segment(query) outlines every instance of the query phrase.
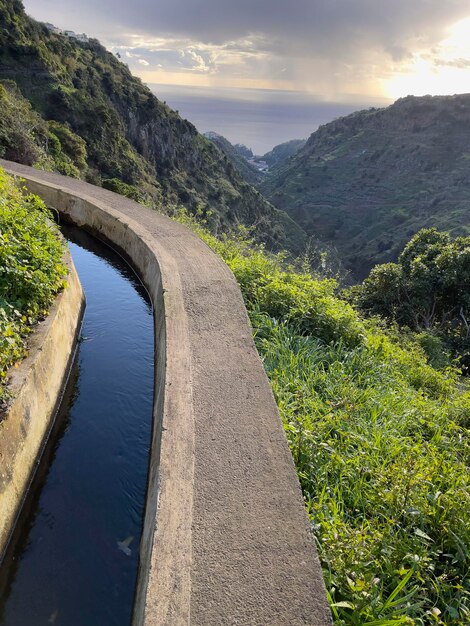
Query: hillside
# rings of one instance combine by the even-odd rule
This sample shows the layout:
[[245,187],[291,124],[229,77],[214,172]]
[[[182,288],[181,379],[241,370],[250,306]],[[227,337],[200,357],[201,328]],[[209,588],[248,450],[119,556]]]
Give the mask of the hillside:
[[223,136],[215,132],[211,131],[203,134],[212,142],[224,153],[228,160],[243,178],[247,182],[255,186],[260,186],[266,177],[265,171],[260,171],[252,161],[257,162],[263,162],[271,168],[283,166],[288,160],[292,156],[298,152],[305,144],[307,140],[299,140],[295,139],[278,145],[262,156],[254,156],[251,150],[242,144],[233,144]]
[[306,144],[306,140],[300,139],[294,139],[275,146],[272,150],[262,156],[261,159],[265,161],[268,165],[271,168],[284,165],[290,157],[296,154]]
[[449,231],[454,235],[469,233],[470,226],[470,94],[445,97],[406,97],[386,108],[360,111],[322,126],[311,135],[306,145],[283,166],[271,173],[260,187],[267,198],[286,211],[307,231],[334,245],[356,278],[363,278],[374,264],[396,259],[405,242],[422,227],[433,227]]
[[[254,185],[262,181],[264,176],[255,166],[248,162],[247,158],[243,154],[249,154],[248,149],[239,145],[237,146],[232,145],[226,138],[219,134],[214,132],[208,132],[204,135],[211,141],[224,153],[228,160],[233,166],[248,183]],[[241,149],[245,148],[246,152]]]
[[[86,150],[86,171],[74,172],[90,181],[157,205],[163,201],[181,204],[193,211],[197,210],[209,216],[211,226],[215,230],[240,223],[255,226],[258,237],[274,248],[285,247],[297,251],[302,248],[305,235],[287,216],[274,209],[259,193],[246,183],[216,146],[196,131],[195,127],[157,99],[141,81],[131,75],[129,69],[96,41],[79,42],[48,30],[46,26],[27,17],[20,0],[0,0],[0,80],[13,82],[43,120],[50,121],[81,139]],[[49,152],[49,143],[47,135],[41,149]],[[5,142],[0,146],[5,154]],[[35,165],[42,166],[41,158]]]

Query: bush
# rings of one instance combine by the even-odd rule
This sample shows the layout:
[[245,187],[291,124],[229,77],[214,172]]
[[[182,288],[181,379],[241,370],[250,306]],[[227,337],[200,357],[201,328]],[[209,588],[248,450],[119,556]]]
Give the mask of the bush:
[[379,315],[391,321],[420,333],[422,345],[428,349],[436,363],[436,351],[431,344],[441,338],[454,355],[460,358],[462,369],[470,368],[470,237],[458,237],[452,240],[448,232],[440,232],[435,229],[421,229],[408,243],[399,257],[398,262],[375,266],[362,285],[351,292],[351,296],[365,313]]
[[139,202],[143,200],[143,194],[133,185],[128,184],[117,178],[110,179],[103,179],[102,184],[104,188]]
[[65,126],[55,121],[48,121],[49,139],[49,151],[54,160],[55,167],[60,173],[77,178],[83,177],[87,170],[87,153],[85,141]]
[[22,97],[18,89],[14,83],[6,81],[0,84],[0,105],[2,113],[0,117],[0,154],[4,158],[31,166],[40,160],[46,158],[47,124],[34,112],[30,103]]
[[42,201],[32,195],[24,195],[13,179],[0,169],[0,381],[0,401],[4,400],[7,394],[5,383],[8,369],[24,355],[26,350],[25,340],[33,325],[45,315],[57,292],[63,287],[66,270],[62,260],[64,245],[59,238],[57,228],[51,220],[49,213]]

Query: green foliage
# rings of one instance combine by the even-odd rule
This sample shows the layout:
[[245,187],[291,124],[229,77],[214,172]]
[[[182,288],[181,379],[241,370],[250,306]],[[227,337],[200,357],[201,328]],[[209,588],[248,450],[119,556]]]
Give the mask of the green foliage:
[[445,339],[460,356],[464,366],[470,364],[470,237],[459,237],[453,240],[448,233],[443,233],[433,229],[423,229],[415,235],[405,247],[396,264],[392,263],[376,266],[356,294],[358,304],[368,314],[379,315],[402,326],[406,326],[417,332],[425,331],[428,338],[425,343],[431,351],[430,335],[434,334]]
[[425,353],[415,341],[402,347],[392,331],[387,331],[375,320],[364,320],[336,295],[334,281],[322,280],[285,266],[284,257],[270,255],[247,239],[247,232],[218,240],[182,210],[175,217],[192,228],[227,262],[240,284],[253,326],[256,344],[270,379],[298,473],[321,560],[333,615],[337,626],[437,625],[462,626],[470,622],[469,550],[470,541],[469,468],[470,393],[458,380],[458,372],[450,367],[440,373],[427,363]]
[[[470,613],[467,576],[470,509],[461,505],[468,500],[468,467],[469,439],[465,424],[470,408],[470,394],[460,396],[448,383],[425,365],[422,355],[415,351],[409,360],[393,343],[383,352],[377,345],[375,328],[372,344],[350,349],[343,343],[327,344],[318,339],[300,336],[285,324],[279,324],[263,314],[253,318],[258,348],[264,360],[284,422],[323,562],[326,582],[339,622],[359,626],[375,619],[398,619],[402,616],[413,617],[416,624],[432,623],[431,614],[437,608],[441,613],[441,624],[464,624]],[[387,606],[387,601],[408,571],[411,577],[394,604]],[[412,367],[423,370],[418,376]],[[437,387],[446,393],[435,393]]]
[[470,202],[470,94],[450,96],[403,97],[388,108],[363,110],[335,120],[319,128],[311,136],[304,147],[290,158],[271,170],[260,186],[260,191],[279,208],[284,210],[302,226],[307,233],[335,246],[346,267],[356,280],[362,280],[376,264],[395,261],[405,242],[422,227],[433,227],[451,232],[453,236],[468,234]]
[[424,331],[420,333],[414,334],[413,338],[424,351],[430,364],[436,369],[443,369],[450,366],[450,356],[449,351],[441,337],[428,331]]
[[62,261],[64,246],[44,204],[34,195],[24,195],[12,178],[8,176],[0,168],[0,401],[4,400],[7,392],[4,384],[8,369],[25,355],[25,337],[30,331],[31,326],[44,316],[56,293],[63,287],[66,269]]
[[0,155],[6,159],[48,170],[55,170],[61,173],[78,178],[86,171],[86,146],[84,141],[65,126],[57,122],[45,122],[32,108],[30,102],[23,97],[14,82],[4,81],[0,86],[0,104],[2,111],[0,122]]
[[142,200],[142,195],[140,191],[135,186],[126,184],[118,179],[114,178],[112,179],[103,179],[102,184],[103,187],[112,191],[113,191],[138,202]]
[[53,120],[48,122],[49,136],[49,151],[54,161],[54,165],[56,170],[63,174],[77,178],[83,177],[87,170],[87,155],[86,142],[80,137],[74,133],[66,126]]
[[47,125],[32,109],[31,104],[21,96],[14,83],[4,82],[0,87],[0,105],[2,113],[0,117],[0,152],[2,157],[28,165],[32,165],[42,159],[47,159],[46,149],[47,137]]

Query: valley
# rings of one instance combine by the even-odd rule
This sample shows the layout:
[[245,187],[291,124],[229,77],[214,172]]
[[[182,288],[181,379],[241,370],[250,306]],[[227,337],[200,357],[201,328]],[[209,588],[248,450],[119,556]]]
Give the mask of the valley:
[[[336,626],[466,626],[470,619],[469,545],[470,535],[470,94],[405,96],[388,106],[351,109],[340,93],[335,107],[327,108],[329,92],[318,98],[319,111],[331,111],[331,121],[312,128],[309,138],[283,141],[289,128],[303,129],[312,93],[256,88],[244,99],[243,114],[251,114],[251,129],[228,96],[236,87],[224,87],[211,99],[211,81],[217,79],[217,59],[226,54],[242,67],[269,57],[267,50],[252,52],[257,39],[243,39],[244,55],[227,39],[211,56],[206,48],[180,46],[173,55],[156,40],[146,52],[174,60],[177,76],[199,76],[204,120],[233,111],[225,128],[245,128],[238,139],[209,130],[203,133],[164,101],[172,86],[147,85],[130,70],[131,63],[150,66],[135,42],[122,53],[110,51],[92,36],[72,36],[28,16],[20,0],[0,0],[0,156],[6,171],[20,172],[34,191],[61,205],[60,219],[70,213],[80,227],[113,242],[132,262],[152,296],[156,340],[142,339],[146,357],[130,352],[124,359],[132,368],[136,359],[149,379],[156,361],[153,441],[131,454],[123,443],[116,462],[146,469],[149,444],[151,461],[141,552],[136,553],[141,521],[121,529],[111,558],[119,564],[132,553],[132,584],[123,590],[127,604],[114,623],[145,623],[144,612],[162,604],[167,619],[204,626],[251,622],[271,626],[327,624],[331,618]],[[44,203],[0,170],[0,411],[10,403],[9,372],[28,355],[27,336],[42,322],[57,292],[64,288],[63,246]],[[267,93],[272,97],[270,125],[279,123],[282,102],[299,93],[296,110],[303,119],[286,119],[278,144],[265,153],[266,131],[259,113]],[[98,621],[100,597],[82,598],[75,587],[65,610],[80,623]],[[131,296],[117,296],[124,309],[119,335],[134,349],[125,328],[135,320],[125,307]],[[144,586],[164,579],[164,593],[147,603]],[[134,416],[133,390],[123,387],[115,393]],[[20,590],[4,614],[13,621],[24,598]],[[251,133],[264,148],[256,155],[247,139]],[[116,332],[112,300],[104,316]],[[40,615],[59,618],[48,600]],[[88,290],[95,289],[99,277],[90,272]],[[26,557],[21,577],[32,577]],[[149,411],[152,392],[149,386],[144,400]],[[290,70],[283,62],[276,79]],[[85,342],[80,354],[94,353]]]

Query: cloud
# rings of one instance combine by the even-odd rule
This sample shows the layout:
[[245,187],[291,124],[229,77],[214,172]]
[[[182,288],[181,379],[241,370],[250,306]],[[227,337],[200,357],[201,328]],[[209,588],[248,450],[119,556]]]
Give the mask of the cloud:
[[438,40],[444,38],[446,26],[467,16],[470,11],[467,0],[393,0],[301,0],[286,2],[274,2],[270,0],[179,0],[137,0],[131,3],[124,0],[81,0],[80,4],[73,0],[26,0],[26,8],[33,13],[46,13],[51,20],[56,15],[76,28],[99,31],[109,37],[114,33],[134,32],[151,36],[170,35],[218,45],[258,33],[264,33],[275,49],[340,56],[348,54],[351,49],[361,49],[371,44],[392,52],[397,49],[406,50],[413,40]]
[[141,65],[145,66],[149,66],[149,62],[144,59],[138,59],[139,60],[137,62]]
[[437,58],[432,60],[436,67],[452,67],[460,69],[466,69],[470,68],[470,59],[466,58],[444,59]]
[[115,50],[125,50],[131,67],[142,65],[137,59],[145,57],[151,69],[163,65],[165,70],[208,75],[215,81],[218,77],[268,81],[281,79],[300,88],[332,93],[337,89],[362,90],[373,89],[378,76],[382,78],[423,51],[438,45],[447,35],[448,27],[470,14],[468,0],[335,0],[293,0],[281,2],[265,0],[135,0],[131,4],[126,0],[80,0],[25,0],[26,9],[35,17],[96,36]]

